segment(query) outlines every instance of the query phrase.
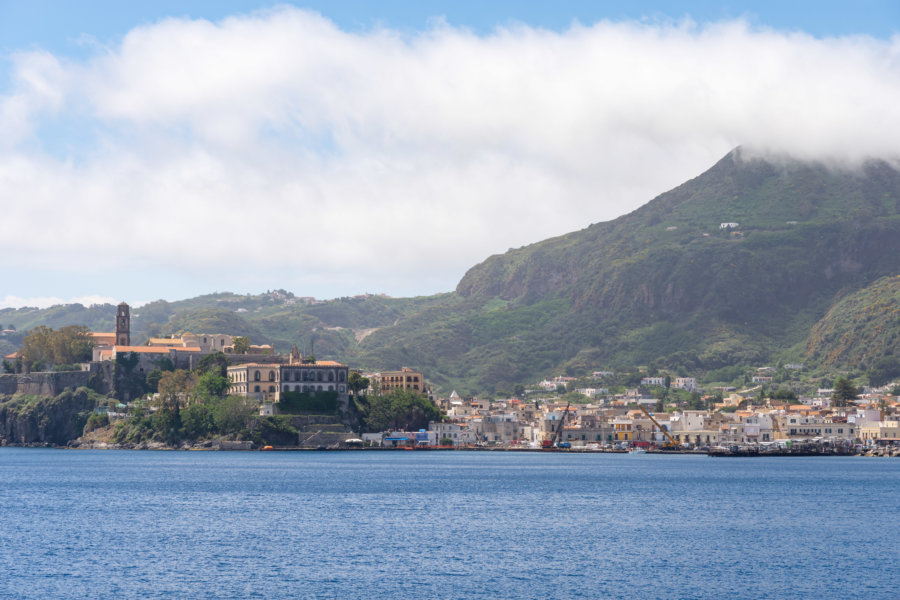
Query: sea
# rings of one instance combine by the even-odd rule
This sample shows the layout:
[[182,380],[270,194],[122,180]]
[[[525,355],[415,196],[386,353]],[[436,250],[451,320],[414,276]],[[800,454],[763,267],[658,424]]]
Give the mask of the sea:
[[900,459],[858,457],[713,458],[694,455],[410,451],[276,452],[122,451],[0,448],[0,598],[30,599],[177,598],[389,598],[393,599],[472,598],[787,599],[900,598]]

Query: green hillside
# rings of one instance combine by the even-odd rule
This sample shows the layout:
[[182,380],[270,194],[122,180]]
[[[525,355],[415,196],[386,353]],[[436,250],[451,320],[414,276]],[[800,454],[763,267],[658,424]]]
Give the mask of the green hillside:
[[[830,369],[871,367],[871,352],[859,350],[864,340],[885,357],[896,343],[897,324],[864,316],[887,298],[900,268],[900,173],[886,162],[872,161],[852,171],[788,160],[749,159],[738,148],[706,172],[618,219],[491,257],[469,270],[452,293],[405,299],[368,296],[309,303],[281,289],[254,296],[218,293],[175,302],[157,301],[134,310],[134,328],[140,335],[194,332],[242,334],[286,352],[292,345],[366,369],[418,367],[443,391],[510,392],[513,386],[563,372],[576,376],[595,370],[650,365],[689,374],[735,365],[808,361]],[[111,328],[115,308],[74,306],[0,311],[0,321],[22,330],[38,325],[86,324],[96,330]],[[720,228],[721,223],[738,223],[737,228]]]
[[[828,311],[837,296],[900,270],[900,174],[885,162],[872,162],[853,172],[788,161],[774,163],[744,158],[735,150],[702,175],[657,198],[627,216],[490,258],[470,270],[459,284],[451,306],[430,318],[410,319],[365,339],[360,356],[372,362],[397,362],[399,347],[405,356],[418,356],[423,367],[434,365],[447,384],[462,389],[508,389],[512,383],[563,370],[574,375],[601,368],[653,363],[687,373],[736,364],[757,364],[781,357],[802,361],[802,345],[811,327]],[[735,233],[719,228],[724,222],[740,223]]]
[[[873,369],[875,365],[900,362],[900,275],[882,278],[837,302],[812,329],[807,340],[807,353],[810,358],[825,367],[838,368]],[[897,369],[900,376],[900,363]]]

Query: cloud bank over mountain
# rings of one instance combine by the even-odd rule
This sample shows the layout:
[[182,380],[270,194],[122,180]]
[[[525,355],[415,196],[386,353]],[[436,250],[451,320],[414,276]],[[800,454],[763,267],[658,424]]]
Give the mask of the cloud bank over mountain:
[[[0,196],[5,199],[0,250],[29,268],[88,269],[97,279],[128,271],[169,272],[208,291],[213,285],[238,291],[277,286],[320,298],[366,291],[403,295],[451,290],[465,270],[488,255],[616,217],[700,172],[736,145],[812,159],[853,164],[872,156],[893,159],[900,155],[900,39],[827,38],[753,28],[740,20],[713,24],[602,22],[555,32],[524,26],[500,28],[483,37],[437,20],[428,31],[410,33],[384,29],[347,33],[317,14],[291,7],[213,21],[170,19],[135,28],[111,46],[100,46],[86,59],[65,58],[37,49],[11,55],[11,78],[0,87]],[[71,291],[118,296],[112,288]]]

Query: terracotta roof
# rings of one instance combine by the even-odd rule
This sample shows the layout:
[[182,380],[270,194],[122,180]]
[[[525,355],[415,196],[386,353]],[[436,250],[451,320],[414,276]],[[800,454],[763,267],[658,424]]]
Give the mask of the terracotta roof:
[[10,354],[3,357],[6,359],[14,360],[18,358],[18,352],[14,352]]
[[196,347],[180,347],[176,348],[164,347],[142,346],[115,346],[114,348],[117,353],[126,352],[164,354],[168,354],[173,350],[177,352],[200,352],[202,348]]

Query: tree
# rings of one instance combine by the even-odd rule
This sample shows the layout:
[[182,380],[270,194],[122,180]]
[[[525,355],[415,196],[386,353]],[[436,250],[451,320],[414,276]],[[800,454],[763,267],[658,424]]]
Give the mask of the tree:
[[233,339],[233,352],[236,354],[245,354],[249,352],[250,348],[250,341],[248,337],[238,336]]
[[358,396],[359,392],[367,389],[370,382],[369,378],[364,377],[359,372],[353,371],[349,373],[348,382],[348,388],[353,393],[354,397]]
[[92,360],[94,342],[85,326],[67,326],[55,331],[51,328],[39,325],[23,337],[23,347],[21,353],[25,365],[29,370],[56,365],[65,365]]
[[115,372],[115,394],[118,399],[126,402],[141,397],[147,390],[148,383],[146,377],[135,369],[140,361],[140,356],[134,352],[116,354],[114,366]]
[[228,397],[217,400],[212,404],[212,415],[216,428],[221,432],[239,432],[246,427],[250,419],[255,413],[255,407],[243,397],[237,396],[228,396]]
[[397,389],[385,394],[372,397],[368,400],[364,422],[365,428],[373,432],[383,431],[393,429],[413,430],[427,427],[430,421],[439,421],[443,418],[440,409],[436,406],[424,395],[409,390]]
[[526,390],[523,384],[516,384],[514,387],[514,392],[515,396],[519,398],[523,398],[526,394]]
[[179,409],[183,403],[192,393],[196,385],[196,377],[188,371],[184,370],[178,370],[173,372],[164,372],[160,378],[158,386],[160,402],[162,407],[172,406]]
[[838,378],[834,383],[834,391],[831,397],[831,402],[833,406],[840,407],[845,407],[849,402],[858,399],[858,389],[853,385],[852,381],[846,378]]
[[874,363],[867,373],[870,385],[874,387],[879,387],[885,385],[900,375],[900,360],[892,356],[887,356],[881,358]]
[[228,360],[225,354],[217,351],[202,358],[199,362],[196,371],[200,374],[212,372],[224,378],[227,374]]
[[788,388],[780,388],[770,395],[771,398],[776,400],[793,401],[797,400],[797,396],[795,392]]
[[158,388],[159,382],[163,375],[163,371],[159,369],[155,369],[147,374],[146,379],[147,387],[149,392],[154,393],[158,392]]
[[561,395],[560,401],[570,402],[573,404],[584,404],[588,403],[590,399],[586,395],[573,391],[572,392],[568,392],[562,396]]
[[214,371],[208,371],[196,378],[196,385],[194,389],[195,394],[202,399],[206,399],[224,396],[228,389],[230,380]]

